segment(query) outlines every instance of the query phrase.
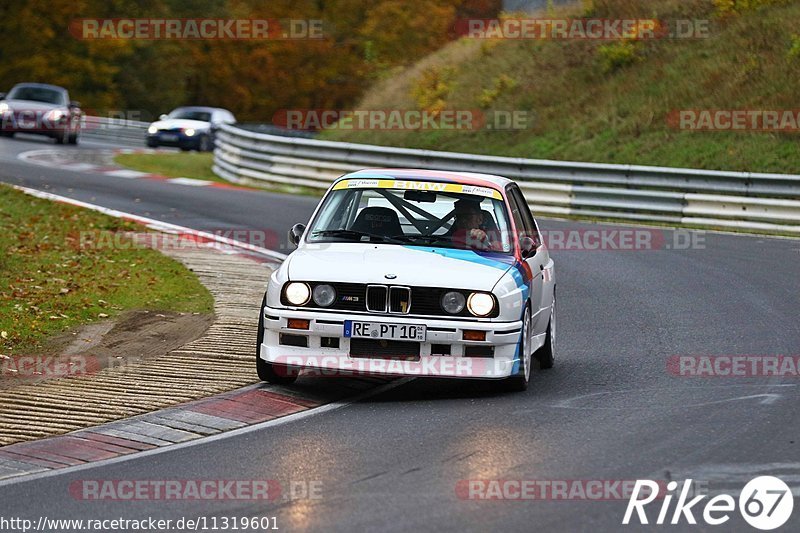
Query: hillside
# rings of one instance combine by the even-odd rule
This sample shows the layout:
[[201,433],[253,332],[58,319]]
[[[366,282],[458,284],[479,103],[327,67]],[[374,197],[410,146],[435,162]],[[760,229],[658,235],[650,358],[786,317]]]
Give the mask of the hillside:
[[800,172],[800,131],[791,127],[778,131],[685,131],[667,122],[674,110],[793,110],[796,118],[800,103],[800,3],[770,0],[596,0],[593,6],[570,12],[550,12],[547,17],[642,18],[708,20],[709,28],[706,38],[623,41],[574,40],[494,40],[461,38],[407,69],[373,86],[355,109],[423,109],[480,110],[490,115],[496,111],[531,111],[536,120],[526,129],[508,130],[369,131],[327,130],[322,137],[336,140],[536,158],[794,173]]

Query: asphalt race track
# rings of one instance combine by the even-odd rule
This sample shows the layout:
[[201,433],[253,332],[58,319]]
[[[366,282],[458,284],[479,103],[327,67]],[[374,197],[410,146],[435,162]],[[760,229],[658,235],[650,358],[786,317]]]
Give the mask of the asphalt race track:
[[[277,426],[116,463],[0,486],[4,516],[66,518],[275,517],[280,530],[351,531],[381,530],[560,531],[612,531],[644,528],[621,525],[626,499],[547,501],[470,500],[463,489],[470,480],[622,481],[648,478],[661,481],[695,479],[715,490],[737,496],[745,482],[759,475],[774,475],[796,482],[800,479],[800,380],[796,377],[680,377],[667,369],[670,356],[800,355],[800,240],[642,229],[665,239],[658,250],[555,250],[559,312],[556,368],[536,374],[527,393],[498,393],[490,384],[440,380],[417,380],[348,406]],[[33,166],[15,159],[20,152],[51,147],[51,141],[19,138],[0,140],[0,180],[202,230],[247,229],[274,232],[282,244],[290,224],[307,219],[318,200],[263,192],[192,187],[163,182],[117,178]],[[274,501],[81,501],[69,493],[70,482],[85,480],[277,479],[287,493]],[[614,226],[540,219],[543,231],[620,229]],[[735,511],[721,530],[754,531]],[[316,497],[286,498],[289,488],[315,487]],[[800,530],[800,512],[797,508],[785,530]],[[698,244],[692,249],[675,249],[674,242],[688,239]],[[709,530],[710,526],[689,526],[684,518],[677,530]],[[647,507],[651,523],[657,516],[660,502]],[[693,514],[702,524],[702,501]],[[86,141],[78,150],[103,147]]]

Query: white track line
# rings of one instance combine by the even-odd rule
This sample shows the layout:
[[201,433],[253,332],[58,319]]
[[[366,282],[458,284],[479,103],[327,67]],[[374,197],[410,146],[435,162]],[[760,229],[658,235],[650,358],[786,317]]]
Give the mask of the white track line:
[[120,169],[118,170],[113,170],[104,172],[104,174],[111,176],[123,178],[129,178],[133,179],[138,178],[145,177],[150,175],[150,173],[127,169]]
[[16,189],[36,197],[56,201],[89,209],[117,218],[124,218],[141,223],[152,229],[169,233],[183,233],[199,237],[257,253],[278,261],[284,261],[288,255],[271,250],[211,233],[197,230],[137,215],[116,210],[35,189],[16,185],[11,185]]
[[201,180],[192,178],[179,177],[166,180],[171,183],[186,185],[191,186],[207,186],[212,184],[212,182],[207,180]]
[[[193,440],[120,456],[99,461],[36,473],[0,480],[0,487],[96,468],[165,453],[218,441],[237,436],[292,422],[345,407],[406,384],[415,378],[402,378],[357,395],[349,399],[331,403],[268,421]],[[250,385],[244,389],[255,387]]]

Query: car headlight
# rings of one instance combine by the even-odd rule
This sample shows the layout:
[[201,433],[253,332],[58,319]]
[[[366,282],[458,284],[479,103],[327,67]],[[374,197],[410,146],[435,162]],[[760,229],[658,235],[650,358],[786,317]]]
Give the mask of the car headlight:
[[147,130],[149,134],[155,134],[158,132],[158,128],[156,126],[152,125]]
[[451,314],[458,314],[464,309],[466,302],[465,296],[459,292],[451,291],[444,294],[441,299],[441,307],[447,312]]
[[479,317],[484,317],[489,315],[494,309],[494,299],[489,293],[472,293],[469,297],[467,303],[467,307],[472,314]]
[[57,121],[64,117],[64,113],[61,110],[56,109],[49,111],[47,114],[47,118],[50,120]]
[[4,102],[0,102],[0,114],[4,114],[8,112],[9,110],[9,105]]
[[189,137],[194,136],[196,132],[195,131],[195,130],[191,128],[188,128],[184,130],[184,134]]
[[286,298],[291,304],[299,306],[305,305],[310,300],[311,292],[308,284],[300,282],[291,282],[286,285],[284,292]]
[[313,299],[316,304],[322,307],[328,307],[334,303],[336,296],[336,291],[331,285],[323,284],[315,287],[313,291]]

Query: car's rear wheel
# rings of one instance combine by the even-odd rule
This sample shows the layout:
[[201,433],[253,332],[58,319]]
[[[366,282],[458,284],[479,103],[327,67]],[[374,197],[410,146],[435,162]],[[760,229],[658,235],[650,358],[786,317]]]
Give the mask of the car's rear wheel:
[[0,136],[10,138],[14,136],[14,132],[0,132]]
[[516,374],[505,379],[503,383],[505,389],[509,391],[516,392],[525,391],[528,387],[530,381],[531,371],[531,327],[530,307],[527,306],[524,313],[520,340],[518,345],[519,359],[519,368]]
[[256,349],[256,368],[259,379],[274,384],[290,384],[295,382],[297,378],[297,371],[284,365],[276,364],[268,362],[262,359],[260,355],[261,346],[264,339],[264,321],[263,310],[266,304],[266,294],[259,309],[259,319]]
[[547,330],[547,333],[544,345],[534,354],[539,369],[549,369],[553,368],[555,360],[556,321],[556,298],[554,289],[553,301],[551,315]]
[[63,133],[56,134],[55,139],[56,144],[61,145],[65,144],[68,142],[69,134],[65,132]]
[[70,134],[68,138],[68,143],[72,145],[77,145],[79,141],[78,140],[79,137],[77,131],[76,133]]

